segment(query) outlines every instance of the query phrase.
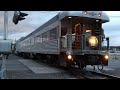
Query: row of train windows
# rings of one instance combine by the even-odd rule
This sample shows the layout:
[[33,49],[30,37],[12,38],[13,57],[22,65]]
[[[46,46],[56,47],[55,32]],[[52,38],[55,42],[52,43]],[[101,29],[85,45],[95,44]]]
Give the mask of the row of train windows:
[[51,30],[46,32],[33,38],[32,38],[29,40],[22,42],[20,46],[26,46],[33,45],[35,43],[47,41],[55,39],[57,39],[58,34],[58,30],[57,29],[53,29]]

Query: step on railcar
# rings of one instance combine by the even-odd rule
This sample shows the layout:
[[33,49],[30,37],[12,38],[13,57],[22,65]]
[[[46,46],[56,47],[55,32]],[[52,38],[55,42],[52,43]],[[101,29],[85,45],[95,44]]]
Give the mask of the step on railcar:
[[[109,40],[108,36],[106,39],[104,32],[103,27],[102,29],[102,24],[109,22],[109,18],[107,14],[105,12],[101,11],[65,11],[61,12],[45,23],[37,29],[25,37],[24,37],[20,39],[16,42],[16,52],[20,55],[26,57],[37,58],[41,58],[41,60],[45,60],[46,59],[48,63],[54,64],[57,65],[65,66],[69,67],[74,65],[78,65],[80,69],[84,68],[87,65],[108,65],[109,53],[108,54],[109,46]],[[107,42],[107,44],[106,48],[104,48],[104,42]]]

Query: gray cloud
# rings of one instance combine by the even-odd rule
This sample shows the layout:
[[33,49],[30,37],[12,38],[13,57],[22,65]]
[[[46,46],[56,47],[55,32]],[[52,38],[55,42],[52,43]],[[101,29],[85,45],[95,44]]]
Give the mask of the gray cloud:
[[120,11],[106,11],[107,15],[108,14],[110,18],[110,22],[103,24],[103,28],[105,31],[106,36],[109,37],[110,37],[110,45],[115,46],[120,46],[120,22],[119,24],[120,20]]
[[[48,11],[20,11],[23,12],[28,13],[28,17],[27,15],[26,18],[27,19],[20,21],[19,22],[16,26],[12,21],[12,17],[13,18],[14,11],[8,11],[8,17],[9,15],[8,20],[8,39],[9,37],[11,40],[11,36],[9,36],[9,35],[13,35],[14,37],[19,34],[19,38],[18,37],[15,38],[19,39],[21,37],[28,35],[30,33],[36,29],[45,22],[51,18],[59,12],[61,11],[54,12],[50,11],[52,12]],[[4,11],[0,11],[0,38],[3,38],[4,26]],[[25,32],[26,34],[23,33]]]
[[[8,22],[8,38],[11,39],[20,39],[18,38],[23,37],[27,35],[36,29],[41,25],[47,21],[58,13],[61,11],[20,11],[23,12],[27,13],[30,15],[26,16],[26,19],[22,21],[18,21],[20,22],[16,25],[12,22],[12,18],[13,18],[14,11],[8,11],[8,17],[9,15]],[[120,16],[120,12],[120,11],[115,11],[117,12],[111,11],[113,12],[109,11],[106,11],[106,13],[110,16],[110,22],[103,24],[103,27],[105,31],[106,36],[109,36],[110,38],[110,44],[113,45],[120,45],[120,34],[119,36],[120,32],[120,17],[119,18],[118,16]],[[0,11],[0,38],[3,38],[4,26],[4,11]],[[117,16],[117,17],[111,17],[112,16]]]

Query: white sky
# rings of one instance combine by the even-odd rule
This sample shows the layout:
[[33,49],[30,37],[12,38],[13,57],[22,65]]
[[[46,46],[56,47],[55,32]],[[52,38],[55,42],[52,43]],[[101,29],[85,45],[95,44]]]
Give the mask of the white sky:
[[[27,35],[36,29],[45,22],[54,16],[59,12],[61,11],[22,11],[20,12],[24,12],[28,14],[28,16],[26,16],[26,19],[22,21],[18,21],[20,22],[16,25],[12,22],[13,13],[15,12],[12,11],[8,11],[8,17],[9,15],[8,22],[8,39],[13,39],[13,40],[17,39],[16,40]],[[103,27],[106,36],[110,37],[110,45],[119,46],[120,46],[120,22],[119,24],[120,18],[120,11],[105,11],[109,16],[110,18],[110,22],[104,24]],[[0,38],[3,38],[4,26],[4,11],[0,11]]]

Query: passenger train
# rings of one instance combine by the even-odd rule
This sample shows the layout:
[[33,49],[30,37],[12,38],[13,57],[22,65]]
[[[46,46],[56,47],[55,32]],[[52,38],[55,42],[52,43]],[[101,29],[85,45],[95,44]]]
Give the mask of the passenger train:
[[[59,13],[51,19],[42,25],[34,31],[25,37],[21,38],[22,39],[17,40],[16,45],[16,53],[24,57],[39,58],[41,58],[41,60],[46,59],[48,63],[49,63],[60,66],[70,67],[76,65],[81,69],[82,69],[88,65],[103,65],[107,66],[108,65],[109,53],[108,54],[109,46],[109,37],[105,37],[104,31],[102,27],[103,24],[110,21],[109,17],[108,16],[105,12],[101,11],[63,11]],[[104,42],[108,43],[107,44],[106,47],[108,48],[103,48],[104,46]]]

